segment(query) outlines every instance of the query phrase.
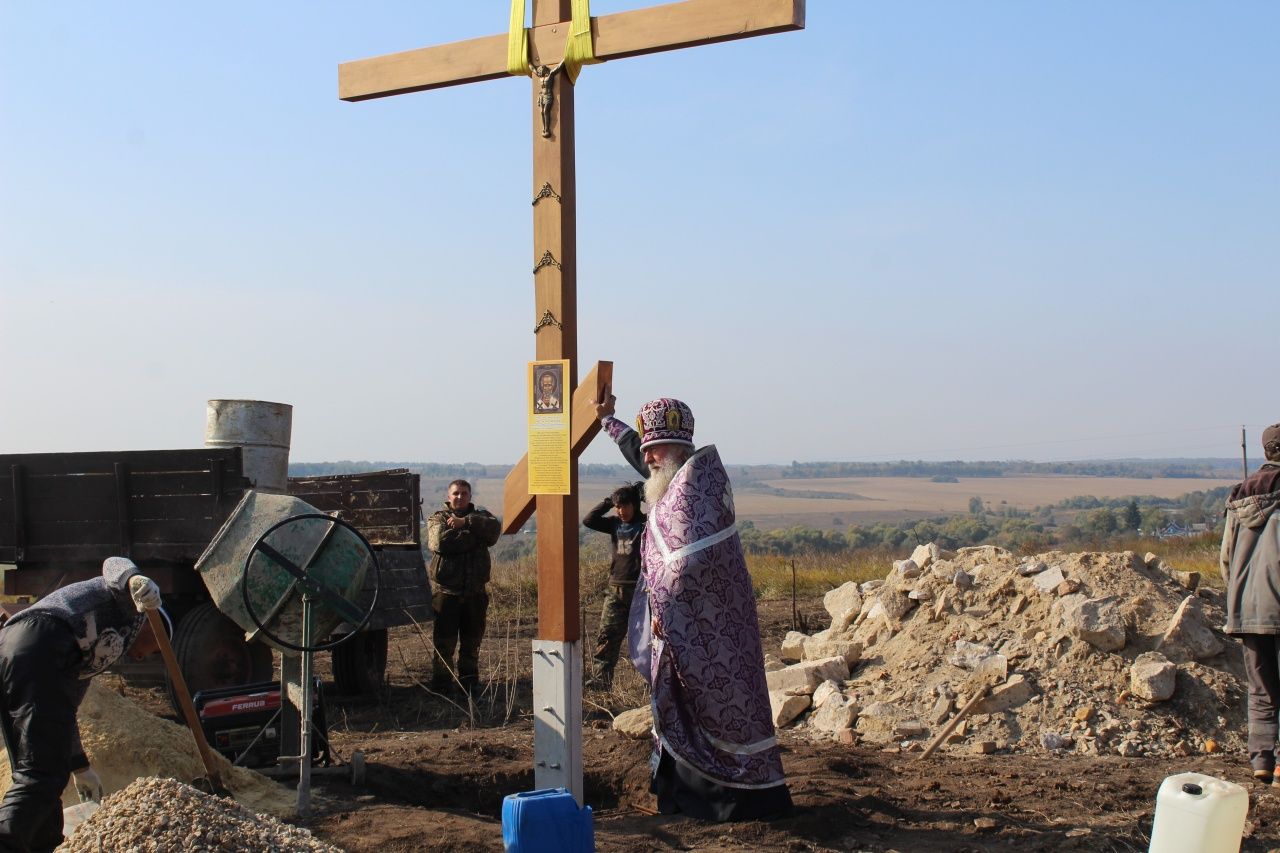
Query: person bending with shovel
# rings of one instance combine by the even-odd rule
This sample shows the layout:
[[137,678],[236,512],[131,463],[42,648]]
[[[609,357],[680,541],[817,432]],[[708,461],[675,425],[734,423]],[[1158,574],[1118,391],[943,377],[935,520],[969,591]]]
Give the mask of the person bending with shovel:
[[47,853],[62,843],[63,817],[61,795],[72,773],[82,799],[102,799],[102,786],[81,745],[77,720],[78,708],[87,691],[89,680],[115,663],[125,653],[140,661],[159,649],[145,612],[161,608],[160,588],[125,557],[113,557],[105,560],[101,577],[64,586],[9,619],[0,630],[0,724],[11,767],[12,784],[0,804],[0,853]]

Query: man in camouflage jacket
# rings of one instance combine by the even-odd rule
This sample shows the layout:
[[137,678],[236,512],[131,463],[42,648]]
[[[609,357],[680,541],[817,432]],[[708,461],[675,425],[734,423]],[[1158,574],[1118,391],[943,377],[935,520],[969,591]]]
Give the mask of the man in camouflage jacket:
[[[433,639],[436,651],[433,660],[433,689],[446,693],[456,684],[473,693],[479,685],[479,649],[484,635],[489,598],[486,587],[492,570],[489,548],[497,542],[501,532],[500,521],[486,510],[475,506],[471,500],[472,489],[467,481],[459,479],[449,483],[445,505],[428,518],[428,547],[433,553],[430,569],[434,592],[432,601],[434,613]],[[456,670],[453,658],[456,648],[457,654]]]

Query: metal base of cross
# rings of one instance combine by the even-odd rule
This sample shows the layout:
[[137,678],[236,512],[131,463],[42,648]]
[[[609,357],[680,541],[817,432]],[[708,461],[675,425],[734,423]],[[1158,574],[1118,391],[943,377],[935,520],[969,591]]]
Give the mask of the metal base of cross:
[[582,736],[583,715],[582,706],[582,641],[534,640],[533,645],[533,688],[535,789],[564,788],[570,791],[581,808],[584,803]]

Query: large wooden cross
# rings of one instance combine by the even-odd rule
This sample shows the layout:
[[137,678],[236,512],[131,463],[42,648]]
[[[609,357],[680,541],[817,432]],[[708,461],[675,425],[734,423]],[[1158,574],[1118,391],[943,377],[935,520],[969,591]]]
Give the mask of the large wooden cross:
[[[579,599],[577,457],[599,430],[593,407],[611,380],[611,363],[601,362],[586,382],[579,386],[576,326],[576,206],[574,126],[574,88],[564,73],[548,73],[561,63],[570,26],[571,0],[533,0],[533,26],[529,33],[529,63],[542,74],[532,78],[534,267],[535,299],[533,322],[537,360],[568,359],[571,365],[565,388],[573,388],[570,495],[536,497],[537,517],[539,640],[575,643],[580,639]],[[591,24],[595,58],[603,61],[804,28],[804,0],[689,0],[593,18]],[[506,33],[340,64],[339,95],[342,100],[359,101],[508,76]],[[531,515],[536,500],[527,493],[527,456],[507,477],[504,504],[504,533],[516,532]],[[581,771],[579,762],[575,791],[581,800]]]

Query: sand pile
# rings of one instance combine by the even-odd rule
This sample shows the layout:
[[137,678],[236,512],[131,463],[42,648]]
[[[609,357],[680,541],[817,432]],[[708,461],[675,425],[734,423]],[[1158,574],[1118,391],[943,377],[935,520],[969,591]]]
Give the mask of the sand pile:
[[180,851],[223,851],[227,853],[284,853],[288,851],[318,851],[322,853],[342,853],[339,849],[314,839],[307,830],[289,826],[269,817],[258,815],[231,800],[211,796],[171,779],[149,777],[136,780],[123,789],[104,798],[101,807],[79,827],[74,836],[57,849],[66,853],[97,853],[104,850],[144,853],[176,853]]
[[826,595],[832,626],[811,637],[790,633],[778,661],[767,666],[776,723],[808,727],[818,736],[920,749],[972,698],[988,690],[943,747],[977,752],[1043,750],[1133,756],[1167,756],[1245,747],[1245,685],[1238,643],[1215,629],[1224,622],[1222,594],[1198,585],[1198,576],[1173,569],[1151,554],[1051,552],[1021,559],[1002,549],[986,546],[949,553],[929,544],[895,565],[884,581],[847,585]]
[[[190,781],[206,775],[192,734],[186,727],[154,716],[131,701],[95,681],[91,684],[78,715],[82,742],[94,768],[101,778],[107,793],[120,790],[142,777],[162,776],[181,781]],[[246,768],[234,767],[216,752],[214,758],[224,783],[240,803],[256,812],[289,818],[295,813],[296,795],[268,778]],[[10,786],[10,770],[7,754],[0,750],[0,795]],[[64,806],[78,803],[73,784],[64,793]]]

